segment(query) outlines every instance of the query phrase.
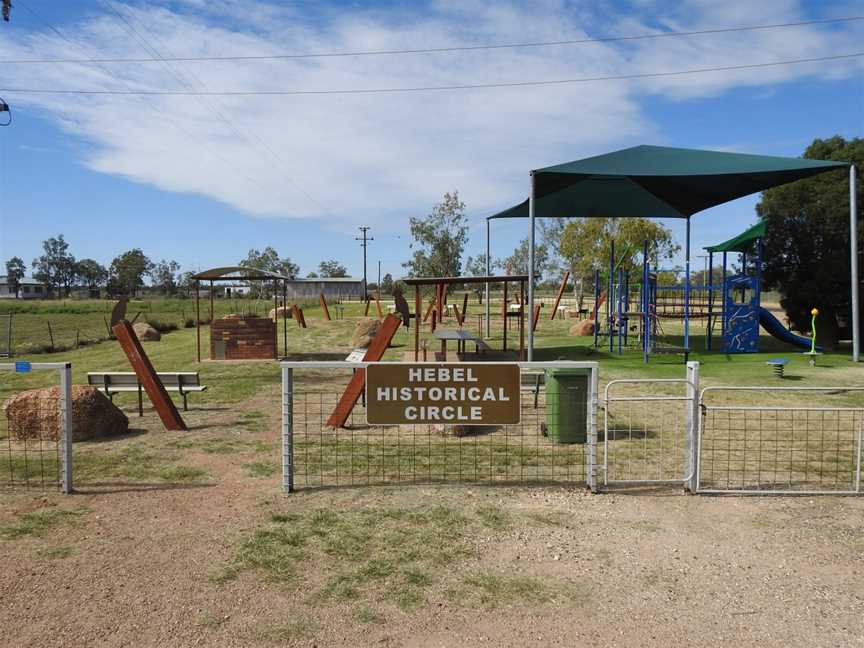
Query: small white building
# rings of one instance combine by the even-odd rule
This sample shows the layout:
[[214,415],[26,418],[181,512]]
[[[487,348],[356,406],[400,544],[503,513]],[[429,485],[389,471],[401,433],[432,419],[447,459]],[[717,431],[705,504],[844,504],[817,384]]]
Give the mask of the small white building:
[[[46,298],[49,296],[47,288],[43,283],[31,277],[24,277],[19,282],[18,298],[23,299],[37,299]],[[16,296],[14,289],[10,286],[6,275],[0,275],[0,299],[14,299]]]

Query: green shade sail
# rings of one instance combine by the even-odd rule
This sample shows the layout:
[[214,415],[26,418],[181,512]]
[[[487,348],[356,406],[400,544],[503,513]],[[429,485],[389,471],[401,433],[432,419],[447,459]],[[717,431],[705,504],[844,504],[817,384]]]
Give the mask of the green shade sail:
[[[535,216],[547,218],[578,217],[619,217],[686,218],[700,211],[753,193],[836,169],[847,168],[850,163],[642,145],[606,154],[535,170]],[[528,200],[488,218],[524,218],[529,216]]]
[[765,237],[765,222],[760,222],[735,237],[717,245],[705,247],[705,250],[713,253],[720,252],[739,252],[743,253],[751,250],[755,241]]

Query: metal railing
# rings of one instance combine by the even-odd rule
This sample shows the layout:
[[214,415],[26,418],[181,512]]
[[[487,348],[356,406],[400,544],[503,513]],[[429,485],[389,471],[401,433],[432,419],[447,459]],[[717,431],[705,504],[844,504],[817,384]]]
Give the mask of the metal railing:
[[[367,425],[364,402],[356,404],[343,428],[329,428],[327,422],[352,371],[365,369],[369,362],[282,362],[282,484],[286,493],[302,488],[350,485],[445,482],[559,482],[583,484],[592,489],[596,488],[597,445],[598,365],[594,362],[517,362],[522,371],[553,369],[583,369],[587,371],[587,392],[568,405],[585,408],[585,443],[560,443],[546,434],[547,421],[556,417],[555,405],[547,402],[545,391],[525,384],[521,402],[521,421],[514,425],[482,425],[466,426],[449,424]],[[302,380],[305,371],[315,371],[314,381]]]
[[[65,493],[70,493],[73,487],[72,444],[72,390],[71,363],[34,363],[21,361],[12,363],[0,363],[0,378],[3,382],[3,391],[13,392],[3,402],[0,420],[0,488],[10,489],[33,488],[41,489],[56,488]],[[59,375],[56,394],[52,391],[38,399],[17,398],[9,378],[3,379],[4,374],[13,373],[23,374],[31,371],[57,371]]]

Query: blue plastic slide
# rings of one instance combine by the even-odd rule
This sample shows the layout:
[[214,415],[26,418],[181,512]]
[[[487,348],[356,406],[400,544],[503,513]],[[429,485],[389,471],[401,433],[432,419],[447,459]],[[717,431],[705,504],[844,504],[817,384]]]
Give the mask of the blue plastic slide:
[[[796,335],[788,331],[784,325],[769,311],[763,307],[759,307],[759,323],[770,335],[783,342],[797,346],[809,351],[811,347],[811,339]],[[816,351],[820,352],[823,350],[818,346],[816,346]]]

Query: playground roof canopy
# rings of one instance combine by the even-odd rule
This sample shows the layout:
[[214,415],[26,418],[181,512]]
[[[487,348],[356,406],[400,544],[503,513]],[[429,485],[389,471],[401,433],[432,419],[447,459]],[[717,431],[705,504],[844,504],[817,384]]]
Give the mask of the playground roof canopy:
[[738,235],[722,243],[712,246],[704,247],[706,251],[714,253],[719,252],[747,252],[752,248],[755,241],[765,236],[765,222],[760,222]]
[[[700,211],[753,193],[832,170],[850,167],[848,162],[804,159],[645,145],[641,145],[609,153],[539,169],[533,171],[535,192],[535,216],[549,218],[576,217],[623,217],[686,218]],[[489,219],[529,217],[529,200],[489,217]]]
[[195,280],[210,280],[214,281],[223,280],[266,280],[271,279],[289,281],[291,278],[272,271],[262,269],[240,266],[230,266],[210,269],[199,272],[191,277]]

